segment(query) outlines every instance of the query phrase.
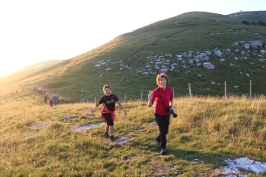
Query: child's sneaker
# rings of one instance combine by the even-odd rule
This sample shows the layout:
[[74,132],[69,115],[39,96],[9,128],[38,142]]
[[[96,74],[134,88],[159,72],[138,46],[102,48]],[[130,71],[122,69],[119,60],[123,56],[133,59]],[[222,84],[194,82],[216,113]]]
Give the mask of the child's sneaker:
[[161,148],[161,155],[166,155],[166,148]]
[[108,132],[104,132],[103,136],[106,138],[109,138]]
[[113,135],[110,135],[110,139],[113,143],[114,142],[116,141]]

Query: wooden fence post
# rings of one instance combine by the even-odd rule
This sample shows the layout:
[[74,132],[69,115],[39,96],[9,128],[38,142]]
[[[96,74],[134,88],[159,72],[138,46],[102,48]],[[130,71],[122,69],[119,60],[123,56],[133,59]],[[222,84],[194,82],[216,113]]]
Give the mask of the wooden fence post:
[[174,94],[174,88],[172,88],[173,92],[173,101],[175,97]]
[[191,83],[189,83],[188,86],[190,98],[192,98],[191,87]]
[[224,86],[225,93],[224,98],[225,96],[224,100],[225,99],[224,101],[226,102],[227,96],[226,84],[226,80],[225,83],[225,88]]
[[250,104],[252,101],[252,81],[250,79]]

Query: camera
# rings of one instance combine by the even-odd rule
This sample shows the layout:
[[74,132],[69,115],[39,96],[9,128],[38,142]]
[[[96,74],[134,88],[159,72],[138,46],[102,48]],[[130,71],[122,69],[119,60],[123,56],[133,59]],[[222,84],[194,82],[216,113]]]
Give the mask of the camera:
[[176,118],[177,116],[177,114],[173,111],[171,106],[165,108],[165,112],[170,112],[173,117]]

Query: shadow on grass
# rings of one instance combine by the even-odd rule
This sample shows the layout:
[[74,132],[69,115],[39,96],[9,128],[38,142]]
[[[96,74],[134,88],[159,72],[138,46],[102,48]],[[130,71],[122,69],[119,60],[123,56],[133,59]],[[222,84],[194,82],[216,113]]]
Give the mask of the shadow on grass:
[[178,158],[181,158],[188,161],[195,161],[205,163],[214,164],[219,166],[223,166],[227,165],[224,161],[225,158],[227,158],[223,155],[215,153],[203,152],[189,150],[177,149],[168,149],[167,154],[170,155],[172,154],[173,155]]
[[[215,153],[206,152],[194,151],[192,150],[176,149],[167,148],[167,153],[166,157],[172,155],[176,157],[177,158],[189,161],[193,161],[201,163],[206,163],[215,165],[220,166],[224,166],[228,164],[224,161],[224,160],[230,157],[228,155],[228,157],[224,155]],[[133,140],[133,141],[128,142],[129,144],[127,145],[140,149],[141,151],[145,151],[157,154],[160,156],[160,153],[161,149],[157,147],[155,142],[154,140],[154,144],[144,143]]]

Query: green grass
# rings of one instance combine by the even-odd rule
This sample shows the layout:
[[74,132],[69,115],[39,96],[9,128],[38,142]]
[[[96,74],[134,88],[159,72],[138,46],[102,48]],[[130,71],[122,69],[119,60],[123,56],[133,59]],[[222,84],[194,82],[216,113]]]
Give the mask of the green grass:
[[[209,61],[215,65],[215,70],[211,71],[201,67],[192,67],[185,69],[179,66],[175,70],[167,72],[171,80],[171,85],[179,96],[188,94],[187,84],[192,83],[192,90],[194,95],[217,95],[221,96],[224,95],[222,83],[227,82],[228,86],[228,93],[235,95],[245,95],[249,93],[249,80],[253,80],[253,95],[265,95],[264,82],[265,69],[262,68],[264,62],[258,60],[258,56],[254,55],[250,52],[247,60],[240,59],[244,56],[237,54],[225,54],[226,49],[230,49],[233,53],[234,49],[244,50],[244,47],[236,46],[231,46],[234,42],[245,40],[245,41],[256,40],[266,41],[265,27],[257,25],[244,25],[237,19],[228,16],[210,13],[200,12],[192,12],[182,14],[178,16],[157,22],[155,27],[151,24],[135,30],[135,31],[118,36],[111,41],[88,52],[54,65],[38,71],[25,74],[12,75],[12,76],[1,78],[0,83],[1,87],[0,94],[10,94],[15,89],[20,90],[22,86],[26,88],[34,86],[40,86],[52,93],[57,94],[61,97],[63,102],[79,102],[81,97],[85,99],[92,100],[102,94],[101,89],[104,84],[110,84],[121,99],[125,97],[135,100],[139,99],[141,92],[147,93],[149,89],[156,87],[155,80],[155,75],[151,75],[145,76],[136,72],[150,62],[147,58],[149,56],[172,54],[172,58],[168,58],[172,62],[176,62],[176,54],[181,54],[188,51],[192,51],[195,53],[218,49],[224,53],[225,62],[219,62],[219,57],[214,56],[213,51]],[[251,77],[246,77],[238,73],[252,72]],[[100,61],[108,62],[106,64],[99,67],[94,66]],[[212,85],[211,80],[221,84]],[[234,89],[233,85],[238,85],[240,89]],[[252,51],[258,51],[261,49],[251,48]],[[236,65],[234,67],[230,66],[231,62]],[[236,62],[235,57],[241,58]],[[109,67],[112,71],[105,71]],[[204,76],[199,79],[198,74]],[[157,74],[159,70],[153,69]],[[189,59],[184,59],[187,64]],[[253,66],[248,62],[254,62]],[[188,69],[191,73],[185,73]],[[129,68],[121,67],[121,65],[126,66]]]
[[[2,176],[161,176],[164,169],[166,176],[213,176],[220,176],[222,168],[227,164],[223,161],[231,157],[241,157],[245,156],[264,161],[266,160],[266,149],[265,108],[266,102],[264,97],[256,97],[250,102],[249,98],[244,96],[240,97],[233,96],[226,99],[219,97],[195,97],[191,98],[184,96],[175,98],[174,103],[178,118],[171,118],[169,132],[167,136],[168,142],[167,146],[168,155],[164,157],[159,156],[159,149],[155,147],[154,137],[158,135],[158,128],[156,124],[149,124],[154,121],[153,108],[147,107],[146,101],[129,101],[123,104],[128,114],[126,118],[118,108],[115,121],[115,137],[128,136],[128,141],[121,146],[115,143],[110,145],[108,140],[103,138],[104,125],[99,126],[92,129],[79,132],[71,131],[71,127],[101,122],[98,108],[96,112],[92,110],[93,103],[60,104],[52,107],[43,103],[42,96],[35,92],[17,92],[8,102],[0,101],[0,108],[1,113],[0,122],[1,126],[0,133],[0,151],[1,161],[0,170]],[[32,129],[35,125],[46,124],[42,129]],[[249,176],[262,176],[246,171],[241,171]]]
[[[200,52],[217,49],[224,51],[229,47],[232,52],[236,49],[243,50],[243,47],[231,46],[234,42],[242,40],[257,40],[266,41],[265,27],[257,25],[243,25],[240,20],[217,14],[198,12],[191,12],[161,21],[138,29],[132,32],[120,35],[111,41],[88,52],[46,68],[32,72],[16,74],[0,79],[0,126],[0,171],[2,176],[162,176],[162,169],[167,176],[221,176],[221,171],[225,164],[224,160],[230,157],[237,157],[246,156],[266,161],[265,147],[266,131],[264,126],[265,122],[265,71],[262,67],[264,63],[259,61],[256,55],[250,54],[246,61],[240,54],[228,54],[224,56],[226,62],[220,63],[218,57],[211,55],[209,61],[215,65],[216,70],[208,70],[202,67],[177,68],[178,71],[167,71],[171,86],[175,91],[175,109],[178,115],[176,119],[171,118],[171,123],[168,138],[168,155],[164,157],[159,156],[159,151],[155,146],[154,137],[159,133],[156,124],[150,124],[154,119],[153,110],[146,105],[148,90],[156,88],[155,75],[145,75],[135,72],[150,63],[149,56],[172,54],[168,59],[172,62],[176,61],[175,55],[188,51]],[[128,136],[128,141],[121,146],[117,144],[109,144],[109,141],[101,137],[104,129],[104,125],[80,132],[71,131],[71,127],[101,122],[98,111],[91,111],[93,98],[102,96],[102,88],[103,84],[111,84],[113,92],[123,103],[128,113],[126,117],[122,116],[122,112],[117,110],[115,126],[115,137]],[[43,95],[31,90],[34,86],[39,86],[53,94],[59,94],[60,105],[51,107],[43,102]],[[188,83],[191,83],[193,98],[188,98]],[[225,80],[227,85],[227,101],[223,97]],[[249,98],[250,79],[252,83],[252,103]],[[98,67],[94,66],[101,61],[109,61],[104,65]],[[32,127],[41,124],[47,125],[40,129],[32,129]],[[245,77],[239,73],[252,73],[251,77]],[[254,174],[250,172],[242,172],[251,176],[264,176]],[[183,59],[187,64],[189,59]],[[79,103],[82,98],[85,103]],[[109,67],[112,71],[105,71]],[[235,64],[233,68],[229,63]],[[141,92],[143,97],[143,103],[141,99]],[[236,62],[235,57],[240,58]],[[248,62],[254,62],[253,66]],[[254,51],[259,49],[250,48]],[[6,100],[3,99],[6,94]]]

